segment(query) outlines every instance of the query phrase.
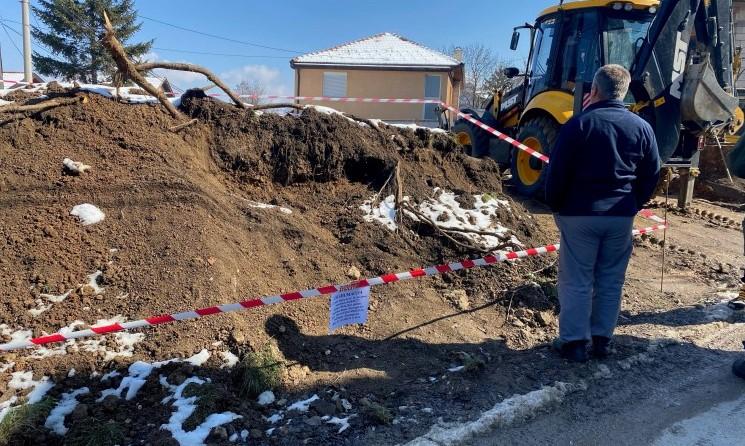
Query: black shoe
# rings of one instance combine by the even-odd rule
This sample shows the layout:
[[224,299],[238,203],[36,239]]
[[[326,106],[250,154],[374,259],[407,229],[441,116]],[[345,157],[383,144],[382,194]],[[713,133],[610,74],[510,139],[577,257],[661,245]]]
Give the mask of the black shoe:
[[592,336],[592,355],[597,358],[606,358],[610,353],[610,345],[611,339],[607,337],[601,336]]
[[580,340],[578,341],[570,341],[562,344],[559,350],[561,357],[571,362],[576,362],[580,363],[588,361],[587,345],[587,341]]
[[745,379],[745,358],[741,358],[737,360],[733,364],[732,368],[732,372],[737,376],[741,378]]

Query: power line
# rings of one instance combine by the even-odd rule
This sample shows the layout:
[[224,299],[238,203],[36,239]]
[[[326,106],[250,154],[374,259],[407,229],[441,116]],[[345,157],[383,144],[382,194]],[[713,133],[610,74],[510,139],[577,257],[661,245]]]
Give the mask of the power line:
[[[22,37],[23,37],[22,33],[15,29],[11,27],[4,24],[3,22],[20,23],[5,19],[0,16],[0,25],[5,29],[6,35],[8,29],[13,32]],[[53,54],[41,45],[37,45],[36,48],[42,51],[48,55],[53,57]],[[18,48],[15,44],[11,38],[11,42],[18,50]],[[22,58],[24,56],[21,54]],[[10,40],[10,36],[9,37]]]
[[268,46],[221,36],[204,32],[174,24],[163,21],[145,16],[139,14],[139,17],[148,20],[182,30],[198,34],[205,36],[223,40],[250,46],[279,51],[294,53],[302,53],[302,51],[293,50],[275,47]]
[[152,47],[153,50],[163,51],[170,52],[191,54],[219,56],[224,57],[232,57],[255,58],[266,58],[287,59],[287,56],[254,55],[236,54],[222,53],[206,52],[187,50],[176,49],[168,48]]
[[8,31],[8,27],[4,23],[0,22],[0,27],[1,25],[3,29],[8,38],[12,45],[17,51],[22,58],[23,58],[23,53],[13,40]]

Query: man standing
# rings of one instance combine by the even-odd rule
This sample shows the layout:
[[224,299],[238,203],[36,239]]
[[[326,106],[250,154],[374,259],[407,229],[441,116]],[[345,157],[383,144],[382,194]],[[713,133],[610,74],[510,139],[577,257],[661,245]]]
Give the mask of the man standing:
[[551,152],[546,181],[546,199],[554,214],[561,236],[558,288],[560,305],[558,349],[563,357],[572,361],[583,362],[588,359],[587,344],[592,340],[592,353],[597,357],[607,357],[611,338],[617,323],[625,274],[632,250],[632,232],[634,216],[652,194],[659,179],[660,163],[656,140],[651,126],[640,117],[627,110],[623,102],[629,88],[630,73],[620,65],[605,65],[595,73],[588,107],[564,125]]

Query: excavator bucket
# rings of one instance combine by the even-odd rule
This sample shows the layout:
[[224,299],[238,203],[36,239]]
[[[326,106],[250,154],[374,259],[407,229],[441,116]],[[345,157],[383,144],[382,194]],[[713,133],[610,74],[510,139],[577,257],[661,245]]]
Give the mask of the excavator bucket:
[[738,99],[724,91],[718,82],[710,63],[706,61],[698,64],[692,64],[687,71],[681,99],[681,111],[683,122],[689,125],[693,124],[701,130],[706,130],[712,126],[728,122],[734,118],[738,103]]

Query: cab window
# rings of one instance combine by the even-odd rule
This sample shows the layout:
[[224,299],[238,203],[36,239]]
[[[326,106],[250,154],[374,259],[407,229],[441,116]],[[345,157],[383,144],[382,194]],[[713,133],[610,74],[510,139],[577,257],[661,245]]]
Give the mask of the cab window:
[[549,88],[551,81],[552,65],[550,57],[551,55],[552,45],[557,28],[557,23],[556,19],[550,18],[539,24],[535,34],[535,41],[533,51],[533,56],[531,62],[531,91],[530,98]]

